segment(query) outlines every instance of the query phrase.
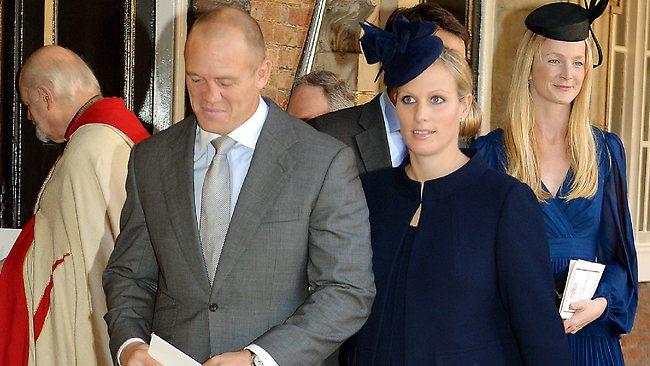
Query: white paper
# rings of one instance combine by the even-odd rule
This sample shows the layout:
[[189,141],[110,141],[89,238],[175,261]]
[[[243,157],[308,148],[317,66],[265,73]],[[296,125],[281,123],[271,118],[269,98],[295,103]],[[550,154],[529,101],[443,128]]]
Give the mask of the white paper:
[[576,311],[569,309],[569,305],[574,302],[585,300],[590,300],[594,295],[605,267],[604,264],[597,263],[581,260],[570,260],[569,270],[560,308],[560,314],[562,319],[570,319]]
[[164,366],[200,366],[202,365],[164,340],[153,333],[152,333],[148,352],[150,356]]
[[5,259],[15,242],[21,230],[19,229],[0,228],[0,260]]

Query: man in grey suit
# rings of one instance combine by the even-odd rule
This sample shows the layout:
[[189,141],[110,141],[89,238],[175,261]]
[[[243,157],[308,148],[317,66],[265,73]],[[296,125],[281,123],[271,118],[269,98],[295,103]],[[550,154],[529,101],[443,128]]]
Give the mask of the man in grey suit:
[[186,82],[194,115],[134,147],[129,162],[126,202],[122,214],[121,231],[103,278],[108,304],[107,320],[112,353],[122,366],[158,364],[147,353],[151,331],[205,365],[237,366],[318,365],[366,321],[374,295],[367,207],[354,163],[354,154],[348,147],[284,113],[277,105],[259,96],[269,77],[272,65],[265,55],[263,38],[257,23],[247,14],[232,8],[219,8],[197,19],[188,37],[185,50]]
[[[390,98],[391,91],[387,90],[365,104],[329,113],[312,119],[308,123],[317,129],[334,137],[345,143],[352,148],[355,153],[359,174],[363,175],[367,173],[385,168],[399,166],[406,155],[406,149],[399,131],[399,123],[394,105]],[[443,40],[445,47],[464,55],[470,39],[468,31],[451,13],[435,3],[429,1],[417,5],[413,7],[395,10],[389,17],[386,24],[387,31],[396,17],[402,15],[411,20],[420,20],[434,22],[439,27],[435,34]]]

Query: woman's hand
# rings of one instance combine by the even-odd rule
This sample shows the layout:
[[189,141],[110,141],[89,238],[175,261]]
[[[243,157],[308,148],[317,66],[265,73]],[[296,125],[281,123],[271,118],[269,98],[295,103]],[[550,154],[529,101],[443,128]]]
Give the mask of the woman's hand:
[[570,304],[569,308],[576,311],[570,319],[564,320],[564,325],[565,333],[575,334],[587,325],[602,315],[607,306],[607,300],[602,297],[591,300],[586,300],[575,302]]

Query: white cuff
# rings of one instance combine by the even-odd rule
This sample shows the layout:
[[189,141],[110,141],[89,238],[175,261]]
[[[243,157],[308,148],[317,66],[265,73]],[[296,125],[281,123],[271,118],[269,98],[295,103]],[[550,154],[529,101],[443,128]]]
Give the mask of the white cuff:
[[120,361],[120,357],[123,350],[129,345],[136,342],[146,343],[143,339],[139,338],[130,338],[122,344],[120,348],[119,348],[116,357],[117,355],[117,361],[119,366],[122,366]]
[[259,346],[255,344],[248,345],[245,349],[250,351],[259,357],[262,362],[264,366],[279,366],[269,353]]

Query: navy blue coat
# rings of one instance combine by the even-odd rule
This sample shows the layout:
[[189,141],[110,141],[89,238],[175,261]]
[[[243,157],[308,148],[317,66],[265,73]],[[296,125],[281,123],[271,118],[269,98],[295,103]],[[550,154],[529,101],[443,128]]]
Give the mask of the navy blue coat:
[[[410,255],[405,294],[404,352],[406,365],[571,365],[568,345],[559,314],[554,302],[554,286],[543,222],[535,196],[528,187],[505,174],[489,169],[479,156],[474,156],[463,167],[447,176],[426,182],[423,193],[421,217]],[[364,326],[343,348],[341,358],[345,365],[381,365],[387,362],[377,355],[380,338],[397,336],[382,327],[389,290],[387,286],[398,248],[408,230],[410,221],[420,202],[420,184],[407,177],[404,168],[408,160],[399,168],[382,170],[365,176],[363,182],[370,213],[374,269],[377,293],[370,317]]]

